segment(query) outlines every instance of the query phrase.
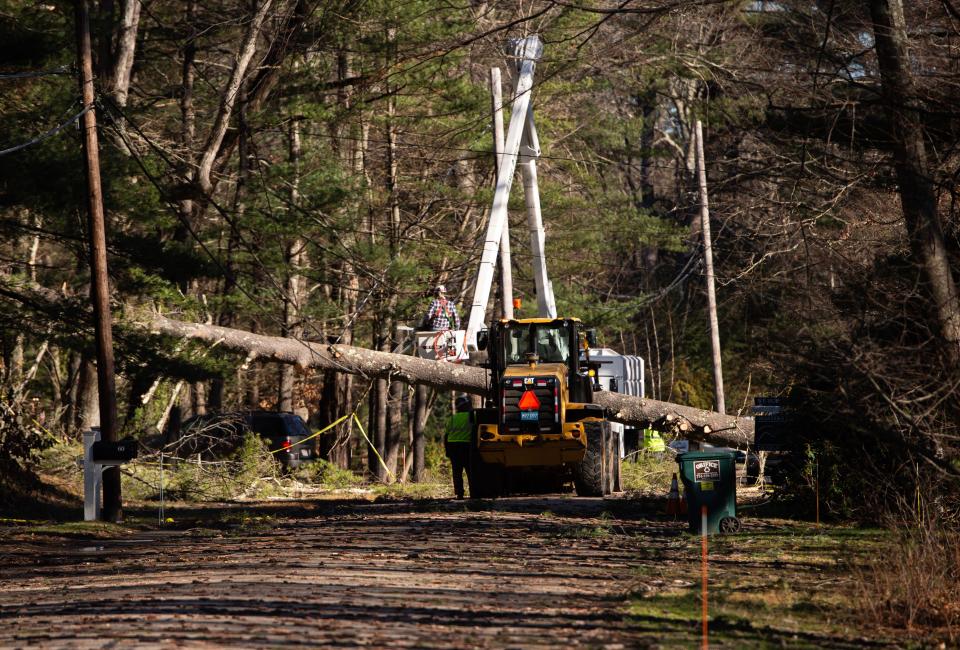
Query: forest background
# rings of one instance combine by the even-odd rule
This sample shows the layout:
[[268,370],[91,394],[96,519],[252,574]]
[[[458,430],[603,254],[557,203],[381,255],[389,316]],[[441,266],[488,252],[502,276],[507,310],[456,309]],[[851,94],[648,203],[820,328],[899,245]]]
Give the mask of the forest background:
[[[148,307],[178,318],[312,341],[331,341],[384,350],[398,347],[398,326],[418,323],[433,285],[444,283],[463,309],[470,293],[492,194],[494,167],[488,79],[490,66],[502,67],[509,104],[508,39],[537,33],[546,45],[532,91],[543,154],[539,164],[548,256],[559,311],[599,326],[604,345],[647,359],[649,397],[711,409],[712,386],[691,127],[704,121],[728,411],[747,413],[755,395],[789,395],[802,415],[797,447],[818,463],[827,507],[837,515],[871,517],[882,511],[933,511],[942,522],[958,516],[960,308],[956,286],[960,244],[957,197],[960,78],[960,13],[950,0],[773,1],[647,0],[634,2],[347,0],[102,0],[92,5],[95,69],[123,432],[138,433],[204,412],[250,408],[305,409],[315,428],[359,409],[387,465],[416,479],[422,471],[412,387],[393,381],[266,364],[177,340],[146,337],[125,324],[126,315]],[[92,327],[78,308],[89,288],[81,136],[72,119],[82,109],[76,76],[72,3],[0,1],[0,148],[0,338],[3,350],[0,476],[23,476],[48,436],[75,438],[98,418]],[[521,189],[511,199],[515,284],[529,316],[535,304]],[[383,471],[348,425],[320,445],[336,465]],[[442,416],[447,396],[432,395],[429,408]],[[36,285],[58,292],[61,301],[40,300]],[[799,468],[798,484],[811,480],[809,463]]]

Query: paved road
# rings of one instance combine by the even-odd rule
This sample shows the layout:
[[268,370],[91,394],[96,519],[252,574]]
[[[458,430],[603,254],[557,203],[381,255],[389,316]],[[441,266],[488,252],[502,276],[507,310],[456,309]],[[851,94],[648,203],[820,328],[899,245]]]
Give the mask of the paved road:
[[[156,647],[190,646],[461,647],[642,647],[657,642],[649,627],[627,617],[628,594],[638,580],[632,568],[651,545],[678,540],[680,524],[632,519],[625,505],[607,501],[559,498],[505,499],[479,505],[449,501],[390,504],[301,504],[256,511],[265,518],[242,520],[244,511],[195,513],[199,517],[220,519],[214,528],[138,532],[118,539],[92,540],[45,535],[0,537],[0,647],[126,647],[135,643]],[[188,525],[179,513],[178,526]]]

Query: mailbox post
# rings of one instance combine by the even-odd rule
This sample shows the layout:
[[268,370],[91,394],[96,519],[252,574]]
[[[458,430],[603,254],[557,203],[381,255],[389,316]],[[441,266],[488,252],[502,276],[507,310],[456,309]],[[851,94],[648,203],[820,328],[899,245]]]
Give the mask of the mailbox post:
[[84,521],[95,521],[99,519],[101,503],[102,466],[93,462],[93,443],[100,441],[101,433],[98,426],[83,432],[84,451],[83,462],[84,490]]
[[83,433],[84,450],[83,461],[84,487],[84,521],[94,521],[99,519],[101,507],[102,476],[103,466],[118,466],[137,458],[137,442],[130,437],[117,442],[102,441],[100,427],[94,427]]

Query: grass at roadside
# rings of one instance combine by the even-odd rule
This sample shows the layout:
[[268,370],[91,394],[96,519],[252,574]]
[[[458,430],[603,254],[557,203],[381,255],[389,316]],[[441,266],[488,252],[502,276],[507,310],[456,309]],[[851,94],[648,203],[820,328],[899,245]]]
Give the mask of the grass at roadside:
[[108,539],[129,534],[133,529],[129,526],[99,521],[71,521],[69,522],[47,522],[26,527],[25,532],[32,534],[61,536],[62,537],[97,538]]
[[673,455],[669,451],[658,454],[640,451],[624,460],[621,466],[621,481],[623,489],[629,494],[666,494],[669,489],[672,475],[677,469],[677,465]]
[[[736,647],[862,647],[866,645],[904,645],[904,631],[880,630],[864,622],[860,585],[852,569],[869,566],[872,559],[887,549],[892,535],[881,530],[765,521],[752,523],[743,534],[710,537],[708,563],[708,599],[711,643]],[[630,600],[630,614],[644,625],[663,624],[663,647],[692,647],[700,638],[701,604],[701,538],[684,535],[665,544],[661,552],[642,562],[637,571],[637,587]]]
[[[426,480],[418,484],[410,482],[383,484],[374,482],[354,471],[342,468],[323,460],[306,463],[290,473],[284,473],[259,438],[251,436],[233,453],[223,459],[205,460],[198,456],[183,458],[164,457],[161,470],[159,454],[144,454],[122,468],[122,486],[125,502],[147,504],[159,502],[161,481],[163,486],[164,498],[167,502],[206,503],[227,501],[319,497],[375,499],[436,498],[452,496],[449,465],[442,456],[442,449],[428,446]],[[82,455],[82,444],[74,442],[57,444],[44,451],[39,469],[44,477],[53,478],[71,494],[82,499],[82,471],[78,463]]]

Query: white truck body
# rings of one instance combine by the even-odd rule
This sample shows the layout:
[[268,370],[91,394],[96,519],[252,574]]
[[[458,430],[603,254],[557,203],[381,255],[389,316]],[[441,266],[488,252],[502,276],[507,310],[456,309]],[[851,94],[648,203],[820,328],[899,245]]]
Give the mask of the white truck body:
[[[599,348],[590,350],[590,360],[601,364],[597,374],[598,382],[603,390],[639,397],[645,397],[644,382],[645,365],[643,357],[628,355],[623,355],[610,348]],[[612,422],[611,427],[618,434],[621,459],[625,456],[624,432],[625,428],[623,424]]]

